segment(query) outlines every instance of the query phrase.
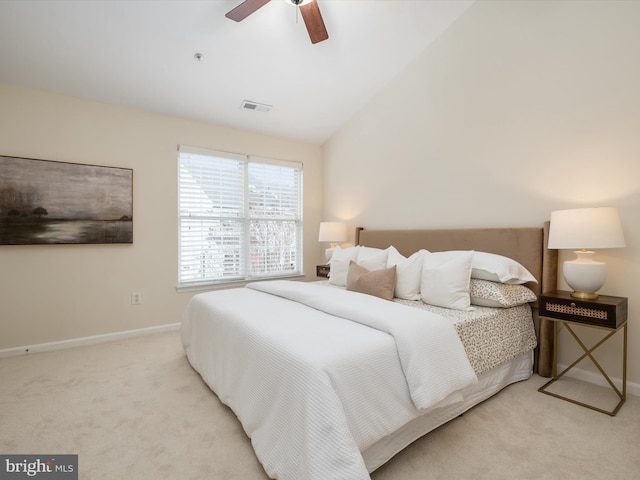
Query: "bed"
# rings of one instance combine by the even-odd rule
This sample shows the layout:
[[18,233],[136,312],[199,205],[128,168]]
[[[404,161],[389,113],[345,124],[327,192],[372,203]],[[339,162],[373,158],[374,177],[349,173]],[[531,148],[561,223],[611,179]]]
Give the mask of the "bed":
[[[483,347],[469,326],[474,322],[458,311],[450,315],[441,307],[414,308],[421,301],[406,300],[388,301],[321,282],[258,282],[243,288],[195,294],[184,311],[181,334],[188,360],[210,388],[234,411],[251,441],[256,455],[270,478],[285,480],[367,480],[372,472],[412,442],[488,398],[510,384],[530,377],[533,371],[549,377],[552,351],[550,327],[538,320],[535,296],[556,286],[557,252],[546,249],[547,224],[540,228],[503,228],[436,230],[356,230],[356,244],[373,252],[394,247],[396,253],[409,259],[415,252],[474,251],[503,256],[517,261],[538,281],[525,284],[534,296],[531,302],[509,313],[525,332],[515,343],[520,345],[503,358],[494,343],[488,348]],[[507,320],[491,318],[492,307],[476,306],[469,314],[477,319],[486,316],[494,326]]]

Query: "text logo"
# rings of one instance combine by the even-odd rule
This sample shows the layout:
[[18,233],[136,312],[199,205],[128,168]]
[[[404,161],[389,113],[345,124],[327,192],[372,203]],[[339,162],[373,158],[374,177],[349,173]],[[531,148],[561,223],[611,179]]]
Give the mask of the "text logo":
[[0,480],[38,479],[47,480],[78,480],[78,455],[73,455],[66,454],[62,455],[0,455]]

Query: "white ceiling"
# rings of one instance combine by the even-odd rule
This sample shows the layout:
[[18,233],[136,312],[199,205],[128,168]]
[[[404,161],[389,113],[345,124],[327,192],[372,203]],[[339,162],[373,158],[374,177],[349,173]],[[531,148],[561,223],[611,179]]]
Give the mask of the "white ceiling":
[[[238,24],[223,16],[243,0],[0,0],[0,82],[19,85],[198,120],[291,139],[321,144],[430,44],[443,31],[470,6],[473,0],[317,0],[330,38],[316,45],[311,44],[301,16],[296,20],[296,8],[282,0],[274,0]],[[273,105],[269,113],[240,110],[243,99]],[[197,53],[204,55],[200,63],[193,57]]]

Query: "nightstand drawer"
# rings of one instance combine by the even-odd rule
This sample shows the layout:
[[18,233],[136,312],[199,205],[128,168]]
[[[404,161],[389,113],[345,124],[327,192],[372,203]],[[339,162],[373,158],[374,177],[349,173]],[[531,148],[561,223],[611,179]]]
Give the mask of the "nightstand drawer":
[[317,265],[316,268],[316,273],[317,277],[329,278],[330,269],[330,265],[326,264],[328,265]]
[[625,323],[627,319],[627,298],[601,295],[595,300],[584,300],[571,297],[570,292],[560,291],[555,291],[542,294],[539,300],[539,316],[546,317],[616,329]]

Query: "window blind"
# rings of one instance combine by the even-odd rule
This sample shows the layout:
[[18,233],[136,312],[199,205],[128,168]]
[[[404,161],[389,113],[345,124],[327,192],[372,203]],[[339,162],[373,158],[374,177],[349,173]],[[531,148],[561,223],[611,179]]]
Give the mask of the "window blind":
[[179,211],[179,286],[238,281],[302,274],[302,164],[258,158],[181,146],[178,153]]

